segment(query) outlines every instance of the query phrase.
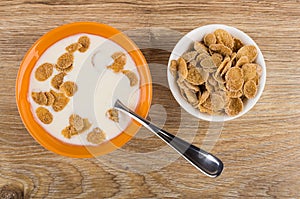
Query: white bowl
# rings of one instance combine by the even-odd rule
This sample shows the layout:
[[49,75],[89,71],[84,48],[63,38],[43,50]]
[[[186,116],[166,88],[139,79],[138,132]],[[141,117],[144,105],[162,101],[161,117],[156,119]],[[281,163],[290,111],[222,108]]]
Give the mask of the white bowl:
[[[189,113],[197,118],[202,119],[208,121],[213,121],[217,122],[228,121],[240,117],[246,113],[256,104],[260,97],[263,91],[265,85],[266,79],[266,67],[264,59],[260,49],[254,41],[245,33],[233,27],[217,24],[212,24],[197,28],[188,33],[180,39],[173,50],[169,59],[168,66],[168,71],[167,73],[169,86],[174,97],[181,107]],[[260,78],[259,86],[256,97],[248,100],[244,103],[244,107],[242,112],[235,116],[230,116],[226,115],[222,116],[212,116],[206,113],[202,113],[197,109],[193,107],[182,97],[175,78],[171,74],[169,69],[171,60],[176,60],[184,53],[193,45],[194,41],[202,41],[204,36],[209,33],[213,32],[217,29],[223,29],[229,32],[232,36],[237,38],[241,40],[244,44],[249,45],[253,45],[257,48],[258,56],[254,62],[258,64],[262,67],[262,74]]]

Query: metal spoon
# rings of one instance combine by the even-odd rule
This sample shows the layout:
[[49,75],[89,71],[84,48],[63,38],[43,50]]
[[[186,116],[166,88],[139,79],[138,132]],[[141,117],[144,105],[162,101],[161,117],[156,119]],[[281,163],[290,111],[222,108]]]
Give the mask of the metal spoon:
[[161,129],[145,119],[138,115],[128,108],[118,100],[114,103],[114,108],[124,113],[135,120],[141,124],[160,138],[164,141],[170,146],[174,149],[190,163],[199,170],[205,174],[210,177],[216,177],[220,175],[223,169],[223,164],[221,160],[209,153],[183,140]]

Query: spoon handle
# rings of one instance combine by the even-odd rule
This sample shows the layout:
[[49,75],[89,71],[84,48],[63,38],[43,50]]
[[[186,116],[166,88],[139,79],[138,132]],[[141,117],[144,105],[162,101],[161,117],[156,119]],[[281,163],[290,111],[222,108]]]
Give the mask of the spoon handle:
[[114,103],[114,108],[121,111],[135,120],[141,124],[149,130],[154,133],[163,140],[170,146],[174,149],[189,162],[199,170],[205,174],[210,177],[216,177],[220,175],[223,169],[223,164],[221,160],[209,153],[183,140],[161,129],[150,122],[141,117],[132,111],[124,105],[118,100]]

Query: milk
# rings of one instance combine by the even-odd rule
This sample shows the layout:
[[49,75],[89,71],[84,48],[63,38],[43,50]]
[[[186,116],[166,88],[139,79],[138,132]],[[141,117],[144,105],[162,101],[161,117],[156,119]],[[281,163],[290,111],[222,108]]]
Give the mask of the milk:
[[[31,109],[35,119],[47,132],[56,138],[66,143],[77,145],[93,145],[86,140],[87,135],[93,128],[98,127],[104,131],[108,140],[112,139],[121,133],[129,125],[130,118],[119,112],[119,123],[115,123],[107,118],[106,111],[112,107],[116,99],[120,99],[125,105],[134,110],[136,107],[140,96],[139,84],[131,88],[128,78],[121,73],[115,73],[111,70],[105,67],[113,63],[112,54],[119,51],[124,52],[127,58],[127,62],[124,69],[133,71],[141,81],[134,62],[127,52],[117,44],[105,38],[99,36],[88,34],[78,34],[62,39],[47,49],[39,59],[33,69],[31,74],[28,98],[31,105]],[[31,92],[48,91],[51,89],[56,90],[51,87],[51,80],[54,75],[60,73],[54,69],[51,77],[45,81],[41,82],[35,79],[34,73],[38,66],[46,62],[55,64],[59,56],[66,52],[64,48],[73,43],[77,42],[78,38],[84,35],[89,36],[91,43],[89,48],[85,53],[75,52],[74,57],[73,70],[65,76],[64,81],[72,81],[76,82],[78,89],[74,96],[70,98],[68,105],[61,112],[55,112],[50,105],[45,107],[53,114],[53,120],[51,124],[44,124],[38,119],[35,111],[40,105],[36,104],[31,97]],[[91,128],[83,133],[75,136],[69,139],[64,137],[61,133],[62,129],[69,125],[69,116],[74,113],[79,115],[83,118],[87,118],[92,124]]]

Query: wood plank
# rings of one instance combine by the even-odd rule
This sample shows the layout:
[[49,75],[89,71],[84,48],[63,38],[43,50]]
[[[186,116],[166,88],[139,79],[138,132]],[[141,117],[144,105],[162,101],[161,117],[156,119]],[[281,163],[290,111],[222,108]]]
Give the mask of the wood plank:
[[[0,187],[7,184],[15,185],[24,191],[25,198],[188,198],[258,197],[300,198],[300,174],[298,170],[300,163],[300,86],[300,65],[298,60],[300,56],[300,0],[276,1],[236,1],[232,0],[218,1],[188,1],[130,0],[120,1],[108,0],[100,1],[28,0],[1,0],[0,5],[0,113]],[[28,133],[19,116],[15,101],[15,80],[19,65],[25,53],[36,40],[51,29],[61,25],[77,21],[92,21],[109,24],[123,31],[133,39],[141,49],[149,64],[154,84],[153,89],[153,100],[150,118],[167,130],[212,152],[224,161],[225,169],[222,175],[216,179],[209,178],[198,172],[163,143],[144,128],[128,143],[121,149],[105,156],[92,159],[74,159],[58,156],[44,149]],[[250,112],[238,119],[219,125],[213,124],[190,117],[177,103],[168,88],[166,77],[166,66],[171,50],[182,35],[197,27],[212,23],[218,23],[230,25],[239,28],[251,36],[261,48],[267,64],[267,80],[264,92],[258,103]]]

